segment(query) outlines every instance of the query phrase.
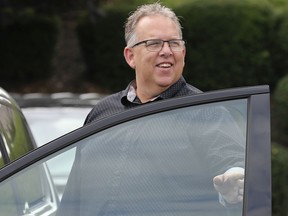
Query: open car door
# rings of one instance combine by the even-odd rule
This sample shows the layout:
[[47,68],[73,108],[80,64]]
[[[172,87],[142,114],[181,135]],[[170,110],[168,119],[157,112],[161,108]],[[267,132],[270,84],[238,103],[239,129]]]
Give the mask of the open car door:
[[[189,216],[193,215],[202,216],[244,215],[249,216],[271,216],[271,170],[270,109],[269,86],[264,86],[247,87],[207,92],[196,95],[150,103],[109,117],[90,124],[41,147],[0,170],[0,190],[7,190],[15,181],[18,187],[13,187],[13,195],[16,201],[6,199],[5,193],[0,193],[0,215],[11,215],[8,210],[14,208],[22,210],[20,215],[46,215],[45,211],[34,213],[38,207],[29,199],[34,190],[21,191],[21,178],[29,173],[30,180],[25,182],[25,187],[32,188],[39,180],[37,175],[32,172],[47,164],[49,168],[61,203],[57,206],[56,215],[79,215],[84,216],[107,215],[160,216],[164,215]],[[235,173],[239,177],[240,187],[227,187],[235,191],[227,190],[221,193],[214,184],[215,177]],[[240,199],[231,198],[233,194]],[[230,184],[235,180],[231,179]]]

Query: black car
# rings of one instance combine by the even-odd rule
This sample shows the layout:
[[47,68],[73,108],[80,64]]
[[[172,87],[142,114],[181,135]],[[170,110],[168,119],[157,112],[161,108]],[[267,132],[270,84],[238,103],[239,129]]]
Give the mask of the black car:
[[[270,95],[268,86],[247,87],[207,92],[195,95],[154,102],[97,121],[85,126],[42,146],[0,170],[0,215],[15,215],[15,212],[11,213],[11,209],[17,209],[20,215],[45,215],[45,209],[41,212],[34,212],[35,206],[33,195],[33,189],[39,180],[39,176],[33,174],[41,167],[72,151],[73,166],[67,166],[66,159],[59,163],[54,163],[55,169],[68,168],[69,177],[60,203],[57,208],[56,215],[102,215],[133,215],[150,216],[175,215],[183,216],[189,215],[206,216],[225,215],[270,216],[272,195],[271,190],[271,157],[270,128]],[[219,193],[213,184],[213,179],[221,174],[240,169],[243,170],[244,195],[238,202],[231,202],[225,198],[228,191]],[[13,197],[15,191],[21,193],[24,187],[28,192],[21,196]],[[239,191],[231,191],[238,196],[243,193]],[[26,182],[21,187],[20,182]],[[47,178],[44,174],[42,179]],[[29,181],[25,179],[28,175]]]

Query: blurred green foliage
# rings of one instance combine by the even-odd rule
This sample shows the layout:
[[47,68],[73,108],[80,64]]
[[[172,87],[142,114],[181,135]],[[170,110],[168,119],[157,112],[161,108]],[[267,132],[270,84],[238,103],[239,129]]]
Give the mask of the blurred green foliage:
[[282,105],[283,109],[287,111],[287,118],[285,119],[288,119],[288,74],[280,80],[277,86],[275,93],[275,98],[276,102],[280,103]]
[[287,197],[288,191],[288,187],[287,183],[288,175],[288,149],[280,145],[274,143],[272,146],[272,177],[273,175],[272,182],[272,192],[273,190],[272,199],[273,203],[272,208],[272,212],[273,216],[287,216],[288,212],[288,195]]
[[90,17],[84,15],[80,20],[77,30],[79,41],[86,64],[86,69],[85,78],[91,81],[105,89],[107,88],[111,91],[115,91],[125,87],[129,81],[133,79],[134,75],[134,71],[130,70],[123,56],[123,48],[125,47],[125,43],[123,35],[123,24],[128,12],[124,12],[117,10],[109,10],[103,18],[99,19],[94,23],[88,18]]
[[4,7],[8,7],[12,8],[16,10],[22,10],[26,8],[32,8],[39,14],[52,14],[65,12],[73,10],[77,10],[86,8],[86,4],[87,2],[83,0],[72,0],[74,1],[68,0],[60,0],[62,1],[56,0],[7,0],[0,2],[0,7],[2,3]]
[[210,1],[202,0],[177,12],[183,15],[184,36],[188,39],[187,50],[188,56],[186,66],[186,77],[202,89],[207,90],[236,86],[253,85],[266,83],[273,87],[278,76],[275,76],[275,72],[273,66],[273,54],[269,46],[273,41],[273,24],[274,26],[273,11],[271,8],[262,5],[256,5],[239,1]]
[[10,82],[18,83],[19,82],[29,82],[50,77],[51,75],[51,67],[54,50],[57,40],[59,25],[59,20],[54,16],[50,17],[36,14],[33,9],[29,8],[20,12],[10,9],[3,10],[2,14],[5,18],[0,26],[0,64],[2,87],[4,87]]
[[288,74],[280,80],[277,85],[273,96],[274,106],[275,106],[274,110],[273,121],[273,128],[275,128],[273,139],[285,146],[288,147],[288,133],[287,135],[288,127]]
[[[174,9],[182,19],[184,37],[187,41],[187,54],[184,75],[188,82],[192,83],[204,91],[230,87],[263,84],[269,84],[273,91],[278,80],[287,72],[288,64],[286,58],[288,51],[285,47],[288,38],[283,35],[288,35],[287,16],[267,4],[248,1],[218,0],[200,0]],[[79,23],[78,34],[87,67],[86,76],[98,85],[108,88],[112,91],[117,91],[124,88],[134,75],[133,71],[127,66],[123,57],[124,39],[124,32],[123,25],[128,13],[133,9],[127,6],[120,9],[111,8],[106,10],[106,15],[99,18],[96,23],[90,21],[88,15],[83,17]]]

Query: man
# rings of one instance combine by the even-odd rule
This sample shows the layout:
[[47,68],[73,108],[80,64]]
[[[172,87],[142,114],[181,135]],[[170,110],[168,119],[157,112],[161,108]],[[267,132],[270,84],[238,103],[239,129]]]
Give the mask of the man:
[[[124,49],[124,56],[129,66],[135,70],[135,80],[131,82],[125,90],[111,95],[103,99],[94,107],[85,120],[85,125],[94,121],[108,116],[117,113],[154,101],[200,93],[201,91],[191,85],[187,84],[182,76],[186,53],[184,40],[182,38],[181,26],[177,17],[174,12],[158,3],[140,6],[127,20],[125,27],[125,38],[127,45]],[[224,205],[229,204],[235,204],[242,201],[243,193],[243,180],[244,174],[242,168],[235,167],[214,178],[214,187],[220,194],[221,201]],[[71,203],[71,213],[75,211],[73,206],[74,200],[69,200],[69,190],[63,197],[62,203]],[[76,180],[70,179],[68,183],[68,188],[73,188],[69,183],[78,181],[83,176],[75,175],[72,168],[72,177],[74,176]],[[75,161],[82,157],[80,152]]]
[[[85,124],[91,123],[92,121],[153,101],[194,94],[201,93],[201,91],[193,86],[189,85],[182,76],[185,60],[186,49],[185,48],[185,42],[182,37],[181,25],[178,18],[172,10],[157,3],[139,6],[138,9],[128,17],[125,27],[125,40],[127,45],[124,49],[124,56],[129,66],[135,70],[135,75],[136,79],[130,83],[126,89],[122,91],[107,97],[98,103],[89,114],[85,120]],[[214,178],[214,183],[215,187],[218,191],[223,193],[224,200],[230,203],[237,203],[242,201],[243,197],[243,184],[244,171],[240,169],[240,173],[237,171],[235,175],[230,171]]]

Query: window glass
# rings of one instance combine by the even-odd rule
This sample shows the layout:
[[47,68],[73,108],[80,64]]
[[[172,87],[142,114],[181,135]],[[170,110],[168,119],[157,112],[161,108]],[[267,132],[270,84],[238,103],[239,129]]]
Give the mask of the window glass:
[[0,211],[0,215],[12,216],[19,215],[54,215],[57,208],[58,202],[56,195],[53,190],[53,185],[49,176],[49,172],[46,168],[45,164],[41,164],[18,174],[16,178],[14,178],[2,183],[0,189],[0,200],[1,206]]
[[[242,203],[229,203],[222,195],[218,193],[213,185],[213,178],[231,170],[244,170],[245,158],[246,129],[247,115],[247,103],[245,99],[237,100],[183,108],[159,113],[132,120],[107,129],[82,140],[50,157],[48,161],[50,169],[63,169],[66,173],[52,176],[56,185],[63,180],[64,184],[60,192],[61,201],[56,215],[174,215],[203,215],[207,216],[224,215],[242,215]],[[64,160],[60,163],[55,163],[55,158],[64,158],[64,154],[70,160]],[[74,158],[74,163],[72,167],[67,162]],[[32,169],[38,169],[36,163]],[[65,187],[68,175],[70,176]],[[14,179],[21,178],[15,175]]]
[[64,189],[67,183],[68,178],[73,164],[75,156],[76,148],[73,148],[69,150],[66,149],[63,153],[59,155],[54,157],[47,161],[47,164],[53,180],[59,199],[61,199]]

